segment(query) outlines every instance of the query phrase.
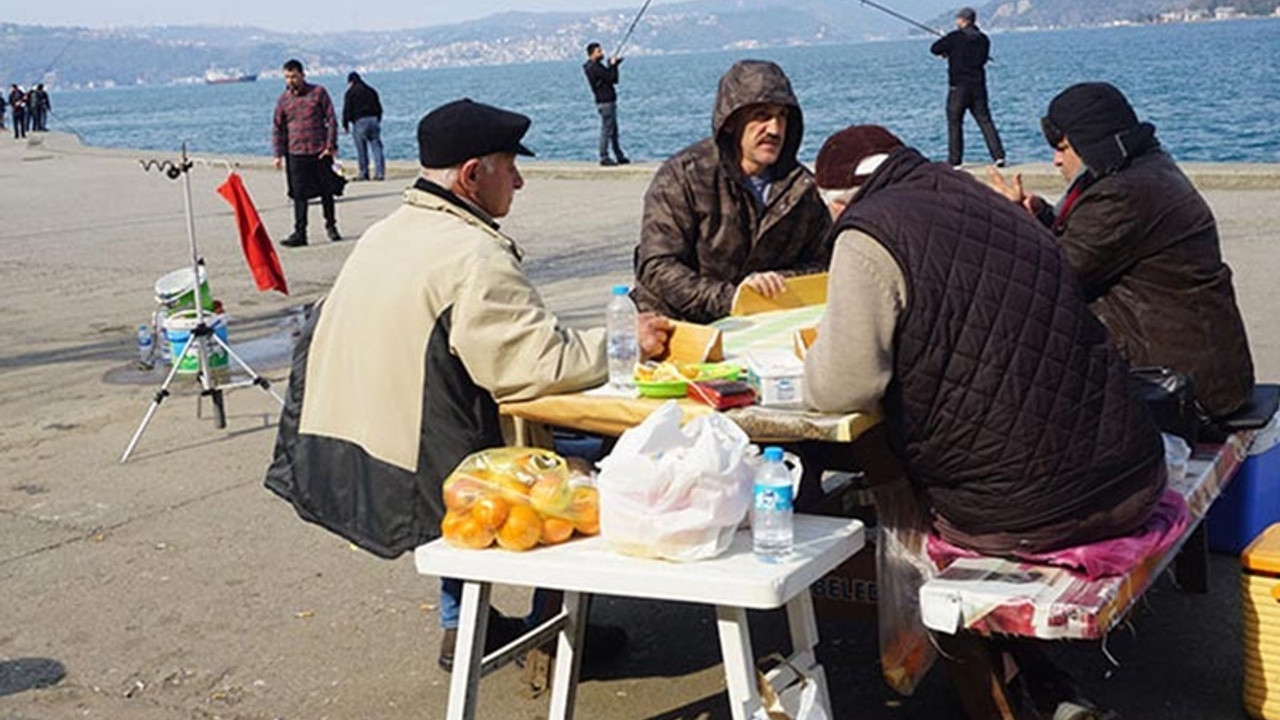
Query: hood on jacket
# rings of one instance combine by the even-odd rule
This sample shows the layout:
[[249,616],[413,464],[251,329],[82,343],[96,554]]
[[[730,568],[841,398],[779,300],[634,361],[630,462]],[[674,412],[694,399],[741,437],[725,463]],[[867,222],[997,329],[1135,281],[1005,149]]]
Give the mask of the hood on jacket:
[[[778,104],[788,107],[787,131],[777,162],[774,166],[775,176],[785,175],[797,165],[796,157],[803,135],[803,115],[789,80],[779,65],[769,61],[745,60],[736,63],[720,78],[712,120],[713,136],[720,151],[722,160],[737,159],[739,151],[736,138],[730,134],[730,118],[738,111],[750,105],[761,104]],[[737,162],[727,162],[735,167]]]

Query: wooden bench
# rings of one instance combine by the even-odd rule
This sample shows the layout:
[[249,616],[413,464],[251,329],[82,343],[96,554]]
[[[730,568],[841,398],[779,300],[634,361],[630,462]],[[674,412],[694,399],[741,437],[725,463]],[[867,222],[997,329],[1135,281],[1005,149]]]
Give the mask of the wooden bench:
[[[1205,591],[1207,546],[1201,522],[1246,458],[1255,431],[1241,431],[1229,436],[1223,444],[1200,444],[1194,448],[1185,477],[1169,486],[1185,498],[1191,520],[1180,538],[1164,552],[1147,558],[1126,575],[1089,581],[1065,569],[989,557],[959,559],[920,588],[921,612],[925,625],[946,643],[949,637],[998,636],[1054,640],[1099,640],[1124,619],[1134,605],[1185,548],[1187,554],[1178,561],[1179,582],[1189,589]],[[1011,718],[1010,704],[1003,694],[1002,676],[993,667],[982,670],[987,681],[976,681],[971,667],[967,673],[969,686],[992,691],[981,707],[994,708],[980,714]],[[973,698],[962,698],[971,715],[976,715]],[[965,660],[977,658],[966,652]]]

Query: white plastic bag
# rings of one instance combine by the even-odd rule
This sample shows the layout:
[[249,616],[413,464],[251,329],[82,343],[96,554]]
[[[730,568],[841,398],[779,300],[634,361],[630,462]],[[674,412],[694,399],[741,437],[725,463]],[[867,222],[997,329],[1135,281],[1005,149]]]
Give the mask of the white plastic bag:
[[728,548],[750,505],[757,450],[738,426],[717,413],[696,418],[681,429],[682,412],[674,402],[667,402],[651,414],[643,423],[623,434],[611,454],[600,463],[599,486],[601,535],[620,553],[680,561],[702,560],[717,556]]

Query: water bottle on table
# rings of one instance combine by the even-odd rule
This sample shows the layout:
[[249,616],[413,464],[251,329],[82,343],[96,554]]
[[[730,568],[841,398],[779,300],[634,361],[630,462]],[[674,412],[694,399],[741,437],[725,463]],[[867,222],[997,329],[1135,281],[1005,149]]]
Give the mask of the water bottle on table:
[[634,377],[635,367],[639,360],[639,352],[637,332],[638,312],[634,304],[629,297],[629,287],[625,285],[617,285],[612,288],[612,296],[606,310],[607,351],[610,386],[620,389],[634,389]]
[[754,483],[751,522],[753,549],[758,558],[767,562],[777,562],[791,553],[793,544],[793,478],[791,472],[784,463],[782,447],[770,446],[764,450],[764,461],[757,470]]

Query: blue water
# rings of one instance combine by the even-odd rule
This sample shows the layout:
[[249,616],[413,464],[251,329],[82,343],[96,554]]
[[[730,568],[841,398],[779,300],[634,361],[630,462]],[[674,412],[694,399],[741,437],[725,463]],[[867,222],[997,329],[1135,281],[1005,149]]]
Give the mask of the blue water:
[[[1106,79],[1127,92],[1141,117],[1156,123],[1163,143],[1181,160],[1280,162],[1277,122],[1280,111],[1280,19],[1001,34],[992,37],[996,63],[988,69],[993,114],[1012,162],[1047,160],[1050,152],[1039,134],[1038,121],[1052,96],[1073,82]],[[790,76],[805,113],[806,133],[801,158],[811,161],[825,136],[849,124],[882,123],[930,156],[945,158],[945,63],[931,56],[924,38],[880,43],[632,58],[623,65],[620,92],[621,143],[634,160],[661,159],[708,134],[716,80],[737,58],[754,57],[778,61]],[[271,112],[282,81],[269,79],[246,85],[146,87],[55,93],[52,129],[77,131],[88,144],[173,151],[185,140],[195,152],[269,155]],[[511,66],[366,73],[366,79],[380,91],[385,110],[384,137],[390,158],[416,158],[415,124],[425,110],[463,96],[523,111],[535,120],[526,143],[543,159],[594,160],[599,122],[578,61]],[[967,120],[966,161],[982,162],[987,154],[974,124]],[[340,112],[345,77],[312,78],[328,87]],[[349,139],[341,138],[342,156],[354,155]]]

